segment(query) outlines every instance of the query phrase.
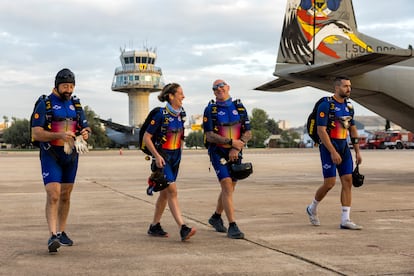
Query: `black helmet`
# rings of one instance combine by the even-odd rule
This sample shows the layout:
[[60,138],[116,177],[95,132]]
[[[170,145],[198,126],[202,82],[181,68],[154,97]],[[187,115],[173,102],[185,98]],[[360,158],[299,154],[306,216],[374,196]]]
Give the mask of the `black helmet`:
[[253,171],[252,165],[253,164],[249,162],[247,163],[236,164],[234,163],[230,165],[230,173],[232,177],[239,180],[247,178]]
[[167,180],[164,175],[163,169],[159,168],[158,168],[154,171],[153,171],[148,179],[148,182],[147,195],[153,196],[153,192],[157,192],[162,190],[168,187],[169,185],[168,181]]
[[59,84],[64,83],[73,83],[74,86],[75,84],[75,77],[74,73],[70,70],[66,68],[64,68],[58,72],[55,78],[55,88],[57,88]]
[[358,163],[352,174],[352,183],[354,187],[359,187],[363,185],[364,181],[364,175],[361,175],[359,172],[359,168]]

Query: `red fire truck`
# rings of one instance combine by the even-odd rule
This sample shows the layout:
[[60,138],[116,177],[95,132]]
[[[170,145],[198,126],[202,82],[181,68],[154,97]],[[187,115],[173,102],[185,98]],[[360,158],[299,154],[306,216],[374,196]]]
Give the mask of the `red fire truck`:
[[387,135],[385,138],[384,144],[386,148],[392,149],[396,148],[397,149],[410,148],[414,148],[413,132],[393,131],[389,131],[388,133],[387,131]]
[[385,138],[387,137],[387,133],[384,131],[377,131],[379,132],[375,132],[373,136],[367,140],[367,143],[361,148],[376,149],[384,149],[386,148],[385,143]]

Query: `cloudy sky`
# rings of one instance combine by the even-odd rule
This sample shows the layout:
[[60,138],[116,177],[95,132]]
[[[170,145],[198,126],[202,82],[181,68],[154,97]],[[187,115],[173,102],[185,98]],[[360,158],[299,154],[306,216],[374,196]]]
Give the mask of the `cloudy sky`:
[[[101,118],[124,124],[128,124],[128,98],[126,94],[110,91],[115,68],[119,66],[120,48],[140,50],[145,46],[156,47],[158,56],[156,65],[162,68],[165,81],[181,83],[186,97],[184,105],[188,115],[201,114],[208,101],[213,98],[211,83],[218,78],[225,79],[230,85],[232,98],[241,98],[249,111],[256,107],[263,109],[275,120],[288,120],[293,127],[303,125],[315,101],[326,93],[310,88],[299,89],[292,92],[274,93],[255,91],[254,88],[275,78],[273,73],[285,8],[286,0],[237,0],[231,1],[211,0],[19,0],[10,1],[2,0],[0,6],[0,122],[4,116],[22,118],[29,118],[35,100],[42,94],[50,94],[56,72],[66,66],[76,73],[76,94],[80,97],[82,104],[90,106]],[[359,31],[404,48],[414,43],[414,5],[412,0],[353,0]],[[359,115],[374,115],[368,110],[356,104],[356,110]],[[150,95],[150,108],[159,105],[155,94]]]

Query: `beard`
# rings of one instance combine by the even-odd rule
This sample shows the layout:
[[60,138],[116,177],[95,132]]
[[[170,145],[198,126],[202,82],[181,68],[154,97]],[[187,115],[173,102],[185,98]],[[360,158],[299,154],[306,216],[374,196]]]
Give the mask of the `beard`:
[[62,93],[58,91],[59,94],[61,99],[66,101],[71,99],[71,97],[72,93],[68,92],[64,92]]
[[338,94],[340,95],[339,96],[344,99],[347,98],[351,97],[350,96],[350,93],[346,92],[342,92]]

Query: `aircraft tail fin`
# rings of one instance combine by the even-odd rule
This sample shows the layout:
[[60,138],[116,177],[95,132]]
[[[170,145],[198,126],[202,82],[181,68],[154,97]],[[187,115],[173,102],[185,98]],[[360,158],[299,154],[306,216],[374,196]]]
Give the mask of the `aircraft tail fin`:
[[353,7],[352,0],[287,0],[287,4],[277,59],[277,63],[300,64],[315,65],[336,62],[345,59],[349,59],[375,52],[379,53],[391,51],[399,47],[370,37],[358,32]]

